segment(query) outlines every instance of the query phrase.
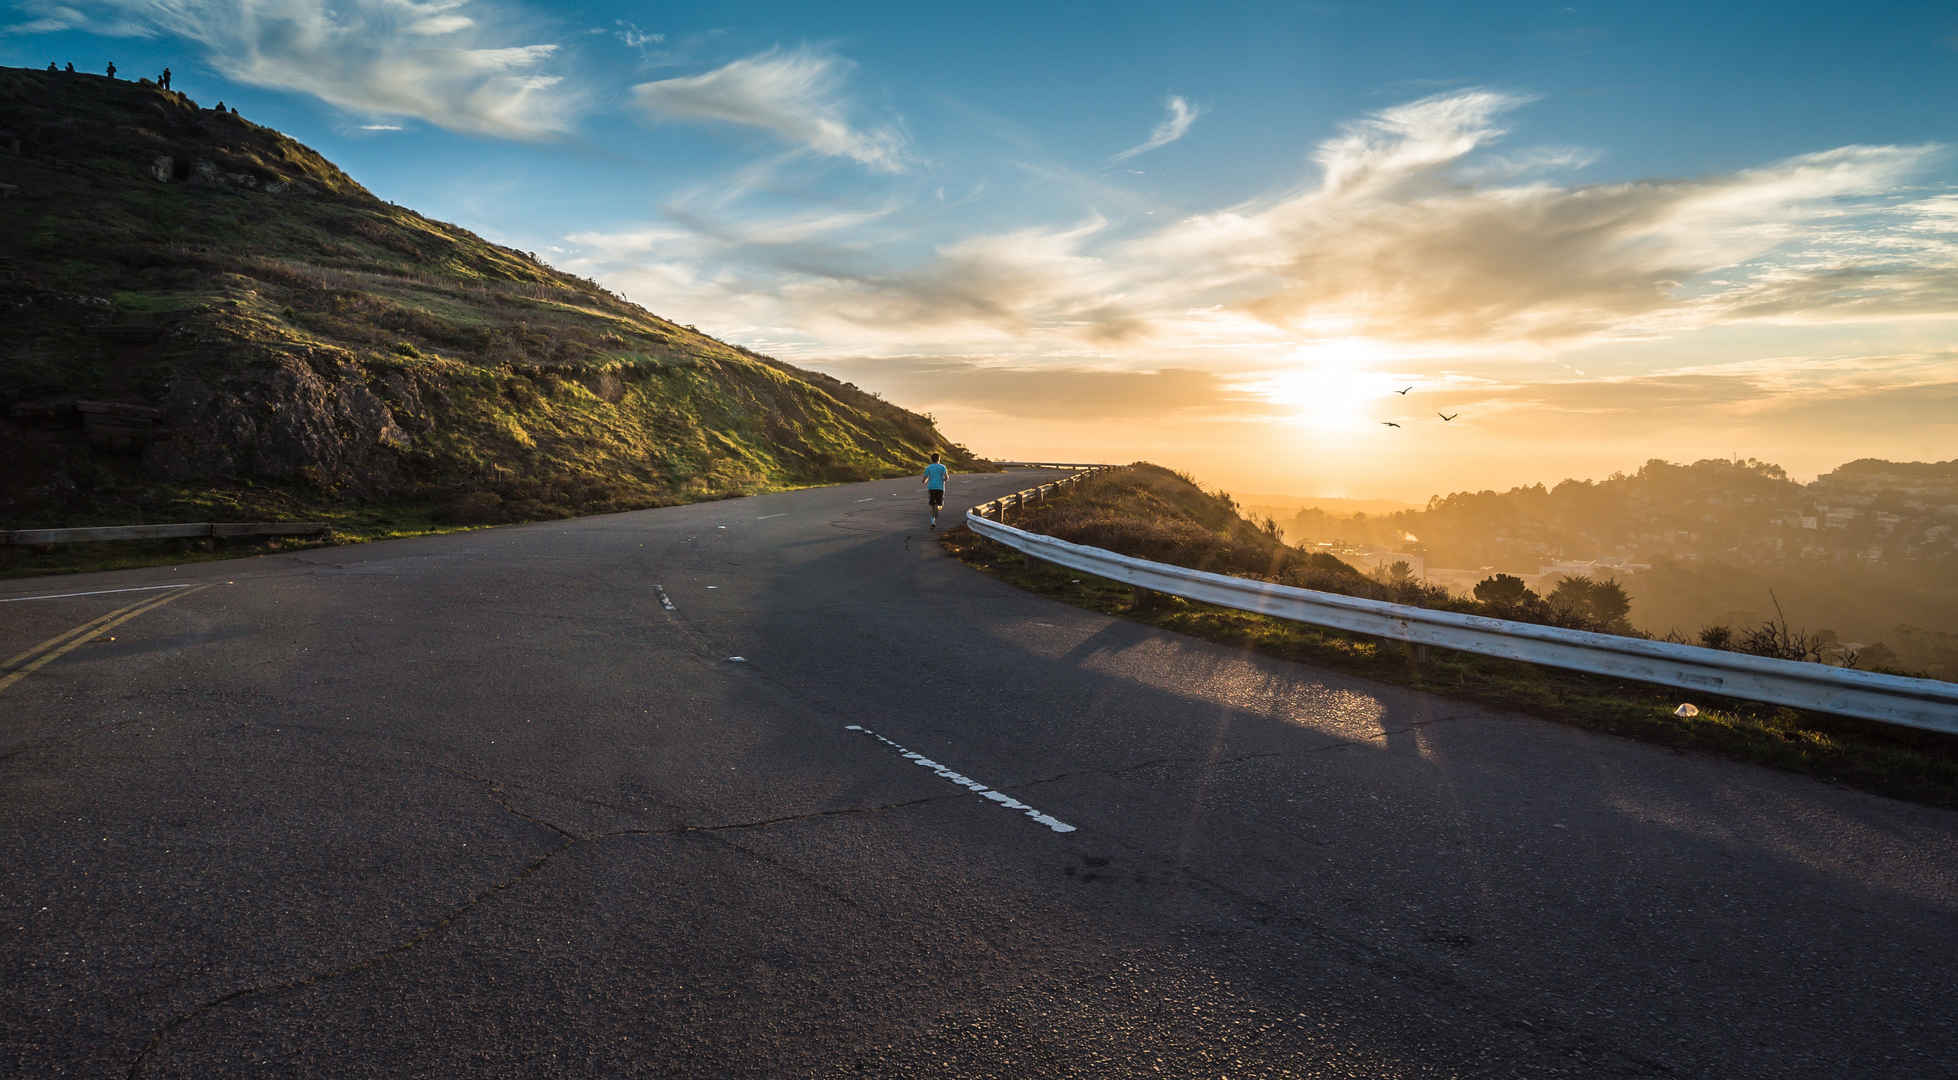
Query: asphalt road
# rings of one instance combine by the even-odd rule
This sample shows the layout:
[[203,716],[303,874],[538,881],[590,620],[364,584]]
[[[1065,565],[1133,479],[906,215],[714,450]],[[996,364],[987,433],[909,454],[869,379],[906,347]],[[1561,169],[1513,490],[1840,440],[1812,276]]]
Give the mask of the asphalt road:
[[[931,542],[916,481],[885,482],[243,561],[0,584],[0,659],[0,724],[0,1075],[174,1077],[667,1076],[1940,1077],[1957,1076],[1958,816],[1737,764],[1666,751],[1164,634],[1025,595],[956,564]],[[1028,485],[1022,474],[954,478],[955,507]]]

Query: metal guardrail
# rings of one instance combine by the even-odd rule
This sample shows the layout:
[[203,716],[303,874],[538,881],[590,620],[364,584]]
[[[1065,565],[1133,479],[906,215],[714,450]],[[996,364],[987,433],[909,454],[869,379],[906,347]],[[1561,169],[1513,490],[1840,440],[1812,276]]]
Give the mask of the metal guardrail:
[[0,545],[46,545],[85,542],[183,538],[226,538],[254,536],[316,535],[327,531],[327,524],[318,522],[249,523],[200,522],[146,525],[40,529],[0,530]]
[[1019,467],[1063,468],[1079,470],[1063,479],[1023,490],[979,505],[968,510],[968,522],[974,514],[982,518],[993,517],[1003,522],[1009,510],[1018,510],[1030,504],[1044,503],[1049,495],[1057,493],[1065,486],[1075,483],[1088,476],[1112,467],[1104,465],[1062,466],[1054,465],[1031,465],[1027,463],[998,463]]
[[1112,467],[1104,464],[1037,462],[993,461],[993,464],[1006,468],[1034,468],[1057,469],[1077,471],[1087,470],[1091,471]]
[[1018,529],[1003,523],[1008,509],[1026,505],[1027,496],[1079,480],[1085,473],[971,508],[965,522],[976,533],[1046,562],[1154,591],[1259,614],[1379,637],[1715,694],[1958,734],[1958,684],[1755,656],[1681,644],[1552,627],[1309,590],[1153,562]]

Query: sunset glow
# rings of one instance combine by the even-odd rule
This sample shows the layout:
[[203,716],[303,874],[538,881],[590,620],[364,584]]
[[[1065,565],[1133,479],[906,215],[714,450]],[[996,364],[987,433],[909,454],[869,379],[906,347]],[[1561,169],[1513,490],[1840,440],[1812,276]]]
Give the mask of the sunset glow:
[[[588,4],[574,11],[504,0],[418,5],[369,0],[174,4],[104,1],[29,5],[0,38],[0,58],[14,65],[112,51],[128,68],[176,62],[180,88],[227,101],[321,149],[379,195],[471,227],[724,339],[850,380],[939,418],[949,436],[999,458],[1158,459],[1230,488],[1355,491],[1416,501],[1442,491],[1605,475],[1655,457],[1757,456],[1809,476],[1859,456],[1933,460],[1958,454],[1958,181],[1948,106],[1958,95],[1958,21],[1936,7],[1818,11],[1796,21],[1678,8],[1320,9],[1162,13],[1011,7],[895,23],[876,12],[759,6],[713,15]],[[1005,36],[1024,43],[1007,54],[973,45]]]
[[1369,432],[1389,417],[1379,409],[1391,399],[1397,398],[1389,376],[1375,369],[1374,362],[1384,354],[1376,344],[1358,339],[1346,339],[1298,350],[1290,359],[1290,364],[1249,384],[1250,388],[1294,422],[1317,432]]

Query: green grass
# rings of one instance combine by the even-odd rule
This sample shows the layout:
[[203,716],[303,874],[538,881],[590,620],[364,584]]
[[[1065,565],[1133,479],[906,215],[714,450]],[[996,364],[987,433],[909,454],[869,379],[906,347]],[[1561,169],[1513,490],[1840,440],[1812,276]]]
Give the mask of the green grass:
[[[1090,610],[1245,649],[1642,741],[1756,763],[1901,799],[1958,808],[1958,739],[1940,734],[1750,702],[1707,698],[1701,694],[1324,629],[1153,593],[1054,566],[993,543],[961,527],[942,534],[942,546],[967,564],[1006,582]],[[1015,522],[1016,527],[1058,535],[1049,524],[1093,522],[1107,535],[1187,546],[1200,529],[1223,539],[1207,561],[1213,566],[1230,562],[1230,539],[1246,539],[1223,515],[1183,493],[1164,498],[1164,471],[1151,467],[1112,474],[1080,487],[1086,499],[1070,494]],[[1285,564],[1285,555],[1255,546],[1248,550],[1264,565]],[[1124,504],[1149,513],[1123,524],[1109,509]],[[1702,711],[1691,719],[1674,716],[1676,705],[1689,699]],[[1322,566],[1311,572],[1334,578],[1338,572]]]
[[[281,517],[315,518],[353,507],[390,507],[455,524],[526,520],[911,473],[936,449],[962,471],[985,467],[923,418],[849,385],[714,339],[465,230],[376,199],[323,158],[276,132],[131,82],[0,68],[0,105],[30,137],[7,166],[18,212],[0,216],[0,271],[29,302],[0,323],[0,458],[0,526],[48,527],[185,518],[186,489],[249,504],[276,487]],[[75,398],[155,406],[163,415],[143,445],[119,448],[90,442],[72,407]],[[311,188],[281,193],[150,177],[146,165],[159,156]]]

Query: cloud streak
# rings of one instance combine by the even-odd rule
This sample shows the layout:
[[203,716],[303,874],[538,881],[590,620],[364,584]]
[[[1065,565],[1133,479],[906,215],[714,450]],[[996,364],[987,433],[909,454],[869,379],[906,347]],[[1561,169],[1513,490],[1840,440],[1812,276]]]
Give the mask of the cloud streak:
[[1201,109],[1191,106],[1182,96],[1171,96],[1166,103],[1167,115],[1157,126],[1146,141],[1114,155],[1112,161],[1121,162],[1172,143],[1184,137],[1201,113]]
[[560,51],[556,43],[515,44],[514,13],[468,0],[347,0],[329,5],[323,0],[175,0],[166,4],[131,0],[99,0],[55,7],[64,26],[104,33],[178,37],[204,46],[208,63],[225,76],[245,84],[308,94],[347,110],[369,116],[414,117],[451,130],[499,137],[540,138],[567,131],[581,105],[578,97],[551,68]]
[[[772,249],[683,215],[674,226],[692,239],[668,248],[662,264],[701,258],[686,297],[706,319],[722,309],[816,354],[944,353],[1061,358],[1102,355],[1139,369],[1182,366],[1207,349],[1208,363],[1254,369],[1318,340],[1366,338],[1390,355],[1444,357],[1534,354],[1616,341],[1665,339],[1742,323],[1801,325],[1958,316],[1958,195],[1911,188],[1942,149],[1929,146],[1846,146],[1704,177],[1574,185],[1556,176],[1591,159],[1571,147],[1496,152],[1525,96],[1474,89],[1412,101],[1354,120],[1310,148],[1314,169],[1290,190],[1155,226],[1139,207],[1089,195],[1116,215],[1005,229],[942,242],[902,264],[859,245],[837,244],[860,224],[845,213],[819,244],[794,234]],[[630,257],[592,249],[599,276],[630,273]],[[900,235],[904,216],[877,214],[887,233]],[[722,237],[704,257],[701,236]]]
[[838,56],[805,48],[787,51],[775,49],[739,60],[703,74],[642,83],[633,87],[633,100],[648,118],[739,126],[765,131],[784,141],[827,156],[847,158],[881,173],[904,172],[906,140],[894,127],[860,128],[850,124],[842,86],[852,63]]

